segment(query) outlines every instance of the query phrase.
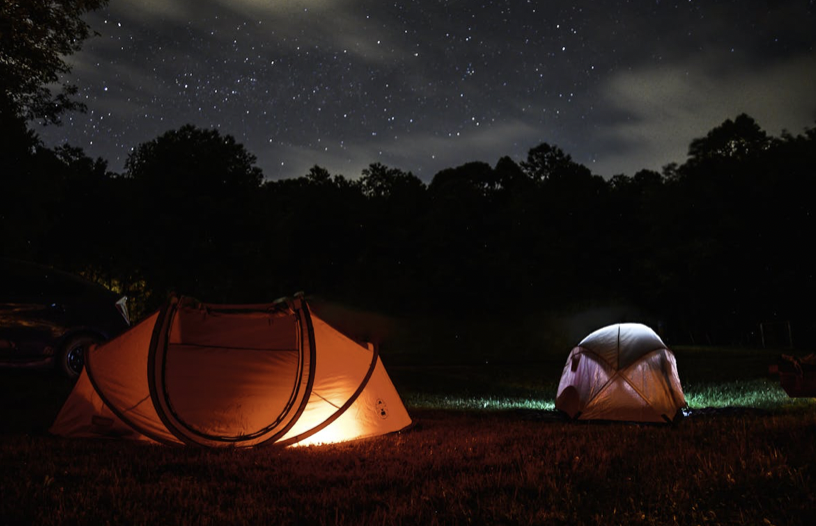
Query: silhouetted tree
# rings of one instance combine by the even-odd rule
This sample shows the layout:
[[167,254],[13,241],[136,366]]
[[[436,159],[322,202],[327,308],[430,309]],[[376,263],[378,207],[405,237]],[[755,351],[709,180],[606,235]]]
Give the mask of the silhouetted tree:
[[494,278],[493,266],[499,259],[494,241],[496,235],[494,195],[498,188],[498,182],[491,166],[482,162],[471,162],[455,168],[446,169],[437,173],[428,187],[430,205],[424,219],[422,248],[424,273],[433,283],[433,288],[448,296],[458,298],[466,307],[461,310],[462,314],[471,314],[472,310],[487,305],[495,294],[494,285],[500,285]]
[[481,162],[471,162],[456,168],[445,169],[437,173],[429,186],[429,191],[438,193],[442,191],[448,193],[462,192],[475,193],[481,196],[487,196],[496,191],[500,188],[500,182],[495,171],[488,164]]
[[39,119],[46,123],[58,123],[60,115],[67,111],[83,110],[85,105],[72,98],[77,88],[65,82],[58,93],[51,91],[63,75],[72,69],[64,57],[79,50],[85,39],[90,36],[90,28],[81,16],[106,4],[106,0],[32,0],[23,2],[6,1],[0,4],[0,127],[3,131],[3,139],[0,144],[0,237],[3,241],[1,251],[9,255],[55,264],[65,256],[55,244],[54,231],[69,226],[62,208],[74,204],[75,196],[66,194],[71,173],[86,159],[80,149],[66,147],[55,152],[44,146],[37,135],[28,129],[27,120]]
[[60,114],[69,110],[81,109],[83,105],[70,98],[77,88],[63,84],[61,93],[53,94],[51,88],[70,67],[65,61],[65,56],[77,51],[90,33],[88,25],[81,19],[82,15],[103,5],[105,0],[87,0],[54,2],[41,0],[23,2],[3,2],[0,6],[0,127],[3,131],[3,139],[0,144],[0,231],[3,241],[3,251],[30,259],[41,258],[45,252],[42,239],[51,228],[51,210],[61,199],[60,174],[55,172],[56,158],[27,127],[27,121],[36,117],[48,122],[57,122]]
[[124,233],[118,229],[121,213],[112,199],[111,176],[107,169],[107,162],[100,158],[92,159],[78,147],[62,146],[55,149],[51,171],[60,174],[59,180],[61,199],[60,205],[53,210],[54,223],[47,235],[48,245],[59,255],[60,267],[77,271],[90,267],[101,268],[111,266],[105,260],[114,256],[110,242]]
[[421,295],[418,288],[422,283],[419,260],[420,246],[422,242],[420,225],[422,215],[427,208],[426,185],[412,173],[374,163],[363,169],[358,183],[366,201],[365,208],[366,214],[362,224],[361,235],[364,240],[359,260],[359,287],[372,291],[386,284],[391,292],[389,296],[383,295],[381,299],[396,305],[406,305],[418,300]]
[[421,180],[409,172],[405,172],[397,168],[391,168],[379,163],[373,163],[363,170],[359,183],[365,196],[372,199],[391,198],[399,199],[405,197],[409,194],[419,194],[425,189]]
[[667,205],[663,178],[660,173],[642,169],[633,176],[617,175],[610,179],[608,199],[604,206],[605,214],[602,219],[606,225],[608,254],[603,265],[612,270],[610,278],[616,296],[649,312],[660,312],[665,309],[661,302],[666,300],[664,292],[666,273],[661,267],[658,251],[664,235],[661,231],[663,208]]
[[716,159],[734,159],[741,160],[764,151],[770,146],[770,139],[753,118],[745,114],[741,114],[732,122],[729,118],[720,125],[707,133],[706,137],[693,139],[689,147],[689,164],[695,164],[705,160]]
[[[518,203],[524,214],[523,225],[528,241],[524,259],[530,262],[530,282],[536,296],[546,295],[555,302],[564,302],[586,297],[600,300],[608,295],[611,268],[598,266],[596,262],[608,256],[610,240],[609,223],[605,218],[607,183],[584,166],[573,161],[571,157],[558,147],[543,143],[528,152],[527,160],[521,163],[522,169],[537,187],[526,191]],[[589,250],[595,255],[591,258],[579,256]]]
[[543,182],[558,178],[563,178],[568,177],[572,174],[578,172],[588,171],[586,168],[572,161],[571,156],[558,147],[544,142],[529,150],[527,159],[521,163],[521,167],[530,179],[539,182]]
[[[230,136],[188,125],[138,146],[127,160],[125,178],[110,173],[104,160],[90,158],[79,148],[46,149],[18,115],[9,121],[13,134],[0,150],[0,162],[15,169],[0,171],[0,231],[4,255],[28,256],[123,283],[143,282],[152,294],[146,304],[156,306],[170,289],[209,301],[264,301],[299,290],[346,300],[375,309],[457,318],[461,328],[514,313],[514,320],[528,309],[568,312],[573,308],[615,302],[642,307],[664,322],[670,343],[751,343],[759,321],[793,320],[796,334],[815,333],[816,256],[809,249],[816,226],[812,197],[816,192],[816,131],[770,139],[749,116],[740,115],[692,142],[686,163],[666,165],[661,173],[647,170],[603,180],[557,147],[541,143],[520,166],[505,156],[494,167],[477,161],[440,171],[427,186],[411,173],[374,162],[356,179],[347,179],[315,164],[303,177],[263,182],[254,157]],[[490,343],[473,338],[460,340],[473,349]]]
[[494,174],[500,188],[509,191],[517,188],[521,185],[525,184],[528,180],[524,172],[520,166],[507,155],[499,159],[494,169]]
[[326,169],[317,165],[314,165],[305,176],[309,183],[317,185],[328,185],[332,183],[332,178],[330,172]]
[[167,132],[155,139],[137,146],[126,161],[126,176],[134,182],[135,212],[142,222],[138,224],[136,241],[139,251],[134,255],[147,280],[161,297],[163,291],[176,290],[181,293],[201,296],[212,301],[223,301],[240,297],[248,292],[242,289],[244,277],[253,267],[260,229],[257,217],[262,173],[254,164],[257,159],[230,135],[223,136],[216,130],[202,130],[189,124]]
[[332,175],[325,168],[315,165],[302,177],[264,183],[263,220],[265,230],[262,257],[266,258],[267,271],[263,276],[270,290],[279,290],[281,295],[301,290],[327,297],[342,296],[348,300],[359,301],[367,298],[358,285],[358,261],[362,252],[366,203],[358,184],[340,175]]
[[189,197],[192,193],[221,195],[225,192],[242,192],[258,189],[263,178],[260,168],[254,166],[257,158],[250,153],[230,135],[222,136],[216,129],[204,130],[188,124],[177,130],[168,131],[157,138],[137,146],[127,159],[125,166],[127,176],[140,181],[152,189],[159,191],[154,197],[163,198]]
[[816,131],[812,128],[797,136],[786,133],[772,142],[760,159],[753,159],[748,162],[753,169],[756,190],[751,194],[752,203],[741,222],[745,225],[742,230],[749,254],[740,268],[744,277],[745,303],[751,318],[755,321],[790,320],[794,322],[795,337],[800,344],[816,334],[816,309],[812,300],[816,292],[816,255],[809,248],[816,232],[816,215],[813,198],[816,193]]
[[[4,140],[0,141],[0,182],[0,237],[3,241],[0,245],[0,252],[9,255],[16,254],[17,257],[30,256],[30,242],[38,236],[31,230],[32,222],[41,221],[43,217],[38,205],[37,192],[45,189],[33,180],[32,174],[36,167],[36,151],[42,145],[36,135],[27,129],[25,121],[22,117],[3,114],[2,124],[4,132]],[[30,221],[26,221],[29,213],[33,214]]]
[[90,36],[90,28],[81,16],[106,4],[108,0],[27,0],[23,2],[5,0],[0,6],[0,114],[8,116],[20,116],[28,120],[38,118],[48,122],[57,122],[61,113],[71,110],[83,109],[85,105],[71,98],[77,91],[76,87],[68,83],[63,83],[61,92],[55,95],[49,88],[59,81],[61,75],[69,72],[71,68],[64,58],[80,49],[85,39]]
[[[806,245],[802,235],[813,235],[813,222],[809,219],[810,199],[801,195],[813,195],[812,172],[816,166],[803,150],[785,148],[786,140],[771,140],[752,118],[742,114],[733,121],[727,120],[702,138],[692,141],[687,163],[667,167],[665,192],[657,215],[660,237],[652,260],[663,276],[661,289],[672,301],[665,304],[688,338],[698,343],[747,343],[763,319],[775,318],[792,319],[805,310],[803,298],[813,289],[813,280],[802,270],[803,254],[791,258],[791,250]],[[806,211],[796,216],[796,209]],[[808,142],[801,136],[801,145]]]

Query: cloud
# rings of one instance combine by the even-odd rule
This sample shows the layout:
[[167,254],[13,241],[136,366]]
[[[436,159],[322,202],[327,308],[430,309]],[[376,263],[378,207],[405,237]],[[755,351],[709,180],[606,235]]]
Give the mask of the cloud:
[[196,14],[201,12],[196,10],[197,3],[180,1],[156,0],[141,0],[137,2],[128,2],[125,10],[117,10],[118,2],[112,2],[109,7],[99,12],[100,17],[106,17],[113,14],[118,18],[123,15],[140,23],[149,23],[158,19],[166,20],[187,21],[194,19]]
[[299,13],[310,13],[314,14],[329,13],[348,6],[349,0],[137,0],[139,1],[112,2],[107,9],[99,11],[104,17],[114,13],[117,18],[131,19],[141,24],[161,23],[165,22],[178,23],[195,23],[211,16],[225,17],[233,13],[257,19],[262,16],[289,16]]
[[615,111],[617,118],[599,126],[592,139],[598,144],[615,147],[598,153],[599,163],[591,168],[607,177],[616,173],[632,174],[642,168],[658,170],[670,162],[684,163],[690,142],[695,138],[701,137],[725,120],[744,112],[750,115],[770,134],[777,135],[784,129],[797,133],[814,124],[816,117],[816,100],[807,94],[816,93],[816,56],[811,54],[793,57],[755,68],[731,68],[727,73],[717,74],[717,63],[722,57],[700,61],[689,61],[657,68],[644,68],[614,75],[599,90],[598,95],[604,103]]
[[348,178],[353,179],[359,177],[363,168],[378,160],[374,152],[367,148],[354,145],[343,147],[336,145],[327,148],[311,147],[291,143],[284,145],[277,145],[273,147],[252,149],[258,159],[258,165],[263,167],[265,179],[273,180],[304,176],[312,166],[317,165],[325,168],[334,175],[343,175]]
[[342,174],[350,178],[357,178],[370,163],[378,162],[410,172],[428,183],[439,170],[461,165],[475,160],[495,164],[501,156],[509,155],[518,157],[529,149],[528,139],[536,133],[535,129],[525,122],[513,120],[464,132],[457,136],[451,137],[430,131],[411,133],[397,139],[372,137],[368,140],[358,140],[343,146],[309,147],[292,144],[284,146],[276,145],[254,151],[258,157],[259,165],[272,167],[265,170],[265,176],[270,179],[303,176],[311,166],[318,164],[334,174]]
[[258,13],[285,13],[306,12],[310,11],[317,12],[321,12],[334,10],[341,6],[347,5],[349,1],[337,0],[214,0],[216,4],[220,5],[225,9],[245,11],[250,11]]

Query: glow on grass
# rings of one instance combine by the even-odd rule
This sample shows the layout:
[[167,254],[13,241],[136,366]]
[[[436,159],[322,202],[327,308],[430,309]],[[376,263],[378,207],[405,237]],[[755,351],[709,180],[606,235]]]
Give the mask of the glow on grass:
[[771,410],[795,407],[804,407],[816,405],[815,400],[808,398],[790,398],[781,387],[778,380],[772,379],[757,379],[737,382],[721,383],[703,383],[684,386],[686,400],[690,408],[718,407],[747,407]]
[[418,394],[406,397],[406,404],[411,407],[425,409],[472,410],[493,410],[497,411],[519,409],[554,410],[554,398],[540,398],[536,399],[516,397],[458,397],[454,396]]
[[[710,407],[720,408],[731,407],[746,407],[769,410],[816,407],[816,399],[806,398],[789,398],[776,379],[757,379],[737,382],[703,383],[684,385],[685,398],[689,407],[695,409]],[[434,395],[419,393],[414,393],[405,397],[406,404],[410,407],[421,409],[474,410],[493,410],[497,411],[519,409],[554,410],[554,392],[552,398],[543,396],[539,397],[493,397]]]
[[[365,434],[365,430],[354,414],[350,412],[346,412],[325,428],[301,441],[293,444],[293,447],[313,445],[319,445],[337,443],[355,439],[360,437]],[[313,425],[317,425],[320,422],[314,422]]]

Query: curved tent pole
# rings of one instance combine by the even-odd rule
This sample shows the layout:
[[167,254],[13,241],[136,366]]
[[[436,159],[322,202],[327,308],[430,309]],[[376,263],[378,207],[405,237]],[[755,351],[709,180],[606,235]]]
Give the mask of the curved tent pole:
[[171,321],[180,302],[180,298],[174,295],[165,304],[160,311],[159,315],[153,330],[148,352],[147,378],[151,400],[158,416],[169,432],[184,444],[191,443],[183,437],[180,433],[177,433],[158,402],[159,393],[155,381],[156,352],[160,339],[165,346],[171,325]]
[[[159,322],[155,326],[148,357],[148,379],[152,401],[157,414],[170,433],[184,444],[198,446],[208,446],[204,442],[197,440],[180,429],[182,427],[191,434],[210,442],[217,442],[236,445],[243,441],[252,440],[272,431],[283,419],[289,416],[302,385],[302,371],[298,376],[290,401],[285,409],[273,423],[256,433],[234,437],[224,437],[205,435],[191,428],[175,414],[165,392],[161,392],[157,384],[156,355],[160,346],[166,351],[172,320],[182,299],[174,297],[169,305],[161,313]],[[308,309],[301,298],[296,298],[295,305],[288,303],[293,312],[299,315],[298,323],[301,329],[300,345],[301,371],[303,366],[303,343],[309,343],[309,375],[301,401],[291,418],[281,430],[275,431],[273,435],[252,445],[260,445],[276,440],[285,434],[299,418],[304,410],[312,391],[315,374],[315,341],[313,328]],[[161,363],[161,373],[164,374],[164,363]],[[166,352],[162,352],[162,358],[166,360]],[[168,410],[176,421],[171,420]],[[165,409],[161,401],[168,406]]]
[[303,440],[319,432],[327,427],[345,413],[358,398],[367,385],[377,364],[379,356],[379,349],[375,346],[372,352],[372,359],[367,372],[359,386],[349,399],[334,413],[321,423],[306,431],[293,437],[275,443],[275,445],[287,446]]
[[306,391],[295,414],[284,428],[271,437],[259,443],[258,445],[272,444],[281,437],[285,435],[300,418],[307,405],[310,398],[314,384],[316,365],[316,341],[313,324],[308,306],[301,293],[297,293],[295,299],[297,303],[296,307],[302,315],[304,324],[306,329],[306,335],[310,351],[310,363],[309,377],[307,381]]
[[[372,352],[372,358],[365,376],[356,390],[342,406],[324,421],[299,435],[277,442],[276,441],[293,427],[304,411],[312,392],[315,375],[316,345],[314,331],[309,309],[304,299],[298,297],[297,305],[291,306],[294,311],[300,313],[301,337],[307,340],[309,345],[310,369],[305,393],[294,415],[283,429],[279,430],[272,436],[254,445],[263,445],[272,444],[285,446],[304,440],[329,426],[347,411],[360,396],[370,380],[378,362],[379,352],[376,346]],[[161,308],[154,326],[148,353],[148,381],[151,399],[158,416],[169,432],[183,444],[199,446],[205,445],[187,436],[178,430],[176,425],[168,416],[157,399],[161,395],[155,380],[156,368],[156,351],[160,343],[166,346],[173,318],[183,298],[173,296]],[[90,381],[102,401],[115,416],[141,434],[157,442],[168,445],[178,446],[179,444],[159,435],[148,429],[141,426],[129,418],[106,398],[95,379],[92,362],[91,353],[87,354],[85,367]],[[247,439],[247,435],[234,440],[218,440],[218,436],[209,439],[214,441],[235,442]],[[300,377],[296,389],[300,388]]]
[[[114,414],[118,418],[141,434],[153,440],[163,444],[177,446],[179,444],[166,439],[139,425],[128,417],[110,402],[99,387],[95,379],[92,368],[93,367],[89,367],[91,361],[90,357],[91,353],[86,353],[85,360],[85,368],[89,379],[96,393],[102,401]],[[162,320],[167,310],[175,298],[171,298],[170,302],[165,303],[160,310],[157,321]],[[153,399],[152,388],[150,392],[151,402]],[[151,354],[149,352],[148,357],[148,363],[150,363]],[[155,338],[156,328],[154,325],[154,334],[153,338]],[[148,364],[148,374],[150,369]]]

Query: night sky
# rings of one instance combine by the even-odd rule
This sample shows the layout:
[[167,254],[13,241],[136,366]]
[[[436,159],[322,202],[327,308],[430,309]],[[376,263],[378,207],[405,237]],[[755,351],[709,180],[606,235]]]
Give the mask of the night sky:
[[556,145],[597,174],[609,177],[684,161],[690,141],[740,113],[748,113],[772,136],[816,126],[816,9],[812,0],[754,1],[571,1],[199,0],[110,0],[110,6],[86,18],[100,36],[87,40],[81,52],[68,58],[74,69],[67,79],[78,85],[89,112],[64,116],[64,126],[37,129],[48,146],[66,141],[108,161],[113,171],[122,171],[126,157],[135,146],[188,123],[232,135],[252,153],[268,179],[302,176],[315,164],[354,179],[373,161],[411,172],[428,182],[438,170],[478,160],[494,165],[504,154],[523,161],[529,149],[543,142]]

